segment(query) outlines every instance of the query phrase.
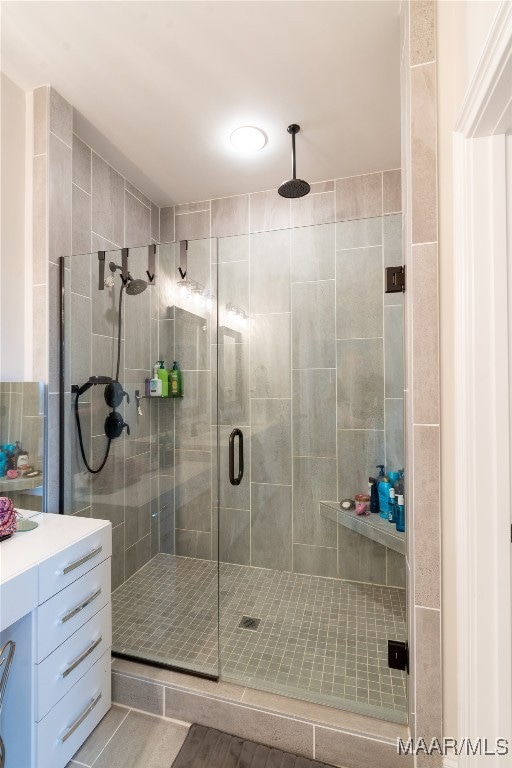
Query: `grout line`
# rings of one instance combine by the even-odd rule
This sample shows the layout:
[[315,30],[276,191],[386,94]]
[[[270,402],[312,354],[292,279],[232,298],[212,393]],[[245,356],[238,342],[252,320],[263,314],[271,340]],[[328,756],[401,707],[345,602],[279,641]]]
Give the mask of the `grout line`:
[[[88,192],[81,187],[75,182],[72,182],[72,188],[73,186],[75,187],[90,197],[92,197],[92,191],[90,192]],[[73,155],[72,157],[72,169],[73,167]]]
[[[151,208],[149,204],[149,206],[128,189],[127,190],[126,185],[125,185],[124,190],[125,194],[130,194],[134,199],[145,207],[151,212]],[[124,177],[125,184],[126,184],[127,179]]]
[[72,151],[72,146],[68,144],[61,138],[56,134],[53,131],[49,130],[49,134],[53,135],[53,136],[61,142],[65,146]]
[[131,711],[131,708],[128,708],[127,711],[119,724],[105,744],[91,765],[91,768],[98,760],[108,745],[112,740],[118,731],[121,726],[125,721]]

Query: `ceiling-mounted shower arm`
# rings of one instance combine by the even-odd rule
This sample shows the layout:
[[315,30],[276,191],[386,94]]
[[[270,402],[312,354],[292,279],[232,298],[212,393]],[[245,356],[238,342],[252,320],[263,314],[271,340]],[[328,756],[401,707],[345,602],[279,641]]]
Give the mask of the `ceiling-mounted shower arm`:
[[294,181],[296,178],[296,155],[295,140],[295,136],[300,130],[300,126],[296,124],[291,124],[293,125],[288,126],[287,131],[291,134],[292,138],[292,177]]

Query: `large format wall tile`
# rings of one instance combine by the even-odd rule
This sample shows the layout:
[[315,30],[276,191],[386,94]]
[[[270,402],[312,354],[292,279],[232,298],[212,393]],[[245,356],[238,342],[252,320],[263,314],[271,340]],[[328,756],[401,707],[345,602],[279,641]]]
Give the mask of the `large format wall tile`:
[[404,382],[403,339],[403,307],[399,305],[397,306],[385,306],[384,313],[385,385],[385,396],[392,398],[403,398]]
[[389,214],[396,213],[402,211],[401,177],[401,169],[383,172],[383,214]]
[[324,280],[315,282],[295,283],[292,287],[292,368],[334,368],[336,364],[335,321],[335,280]]
[[176,555],[201,559],[211,559],[211,533],[191,530],[183,530],[176,528],[175,535],[175,547]]
[[337,535],[337,524],[321,515],[319,511],[319,500],[337,500],[337,475],[336,458],[321,458],[299,457],[295,456],[293,460],[293,535],[294,543],[308,544],[323,547],[333,546]]
[[435,4],[434,0],[421,0],[410,4],[410,62],[411,66],[427,63],[433,61],[436,55],[435,46]]
[[338,569],[340,578],[352,581],[369,582],[382,585],[386,585],[386,547],[366,537],[341,525],[338,534]]
[[[250,426],[249,385],[249,345],[238,343],[225,344],[218,344],[218,376],[219,380],[218,403],[218,411],[219,423],[223,425],[244,426]],[[212,374],[212,390],[214,401],[217,395],[217,376],[214,368]]]
[[242,565],[250,565],[250,512],[246,510],[232,509],[221,509],[219,511],[220,516],[219,523],[219,557],[222,562],[236,563]]
[[70,148],[72,144],[73,118],[73,110],[72,105],[63,98],[55,89],[50,87],[49,112],[49,130]]
[[337,547],[330,548],[299,544],[293,544],[293,572],[333,578],[337,578]]
[[337,359],[338,367],[337,371],[338,377],[337,397],[338,429],[383,429],[384,425],[383,339],[354,339],[338,341]]
[[48,259],[47,246],[47,232],[48,228],[47,209],[48,201],[47,178],[47,154],[42,154],[33,158],[33,185],[32,228],[33,268],[32,279],[33,285],[41,285],[47,282]]
[[50,133],[49,142],[49,207],[48,211],[49,221],[49,259],[56,263],[58,257],[71,254],[71,190],[72,166],[71,149],[58,138]]
[[176,454],[176,527],[180,529],[210,531],[211,527],[211,453],[204,451],[188,451],[178,450]]
[[287,230],[256,234],[251,237],[250,274],[250,302],[251,314],[280,313],[290,311],[290,236]]
[[250,232],[254,232],[286,228],[290,228],[290,201],[281,197],[276,190],[254,193],[250,195]]
[[[174,218],[175,236],[175,241],[201,239],[210,237],[210,211],[208,207],[208,210],[180,213],[176,209]],[[166,237],[164,242],[171,242]]]
[[379,216],[375,218],[368,218],[342,221],[336,223],[336,250],[346,250],[381,245],[383,241],[383,218]]
[[304,197],[291,200],[291,223],[292,227],[301,227],[335,222],[335,210],[334,191],[315,192],[312,186],[311,193]]
[[48,111],[49,89],[46,85],[33,90],[33,123],[34,127],[33,146],[33,152],[34,156],[42,155],[47,152],[48,140]]
[[274,398],[290,397],[290,312],[281,314],[256,315],[251,318],[250,329],[250,386],[251,396],[261,398],[267,397]]
[[208,371],[185,371],[183,376],[185,396],[177,401],[175,405],[175,431],[176,447],[180,449],[199,450],[210,450],[211,443],[210,384],[210,375]]
[[[218,238],[217,260],[219,264],[236,261],[248,261],[249,259],[251,237],[247,234]],[[215,254],[212,253],[212,263],[215,263]]]
[[300,282],[316,280],[326,280],[335,278],[334,251],[335,225],[333,223],[314,226],[295,228],[291,230],[291,282]]
[[379,473],[375,466],[379,464],[385,464],[384,432],[376,430],[338,430],[338,495],[339,499],[348,498],[354,498],[355,494],[367,492],[369,476],[374,476]]
[[436,121],[436,64],[432,63],[411,68],[410,74],[411,82],[411,151],[412,155],[411,174],[411,219],[413,243],[431,243],[437,240],[437,144]]
[[291,438],[291,401],[287,399],[252,399],[251,404],[251,477],[252,483],[268,483],[290,485],[292,481]]
[[215,199],[211,201],[211,237],[221,237],[244,234],[249,232],[249,195],[240,195],[226,198]]
[[124,245],[124,178],[97,155],[93,151],[92,156],[92,231],[120,247]]
[[272,568],[279,570],[291,570],[292,566],[292,488],[288,486],[251,483],[251,565],[259,567]]
[[150,231],[150,208],[138,199],[127,189],[125,193],[125,243],[127,247],[141,246],[149,244],[151,236]]
[[336,405],[336,369],[326,370],[293,370],[292,404],[293,416],[293,451],[295,456],[307,456],[332,457],[336,456],[336,421],[334,416]]
[[336,335],[338,339],[359,339],[382,336],[383,330],[383,263],[381,246],[358,248],[352,250],[344,250],[336,252]]
[[174,224],[174,207],[160,208],[160,242],[165,243],[171,243],[175,241]]
[[397,469],[401,469],[405,467],[404,445],[404,403],[403,399],[385,399],[385,422],[386,468],[390,470]]
[[336,180],[336,221],[342,221],[350,219],[360,219],[382,216],[382,173],[375,173],[362,176],[357,176]]
[[[87,254],[91,252],[91,196],[73,184],[72,189],[72,235],[71,252],[74,254]],[[88,259],[82,262],[90,275],[90,264]],[[71,260],[71,270],[78,261],[76,258]],[[89,292],[84,295],[90,295]]]
[[414,362],[414,381],[412,386],[414,422],[421,424],[439,424],[440,413],[439,394],[439,358],[438,279],[437,244],[412,247],[413,270],[413,283],[412,288],[414,295],[412,339]]

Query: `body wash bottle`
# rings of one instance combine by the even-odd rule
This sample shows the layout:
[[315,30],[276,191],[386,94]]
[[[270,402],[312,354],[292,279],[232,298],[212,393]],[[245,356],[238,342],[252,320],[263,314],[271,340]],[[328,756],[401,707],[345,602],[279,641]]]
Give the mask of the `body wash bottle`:
[[183,397],[183,375],[178,363],[175,360],[173,363],[173,368],[169,372],[169,393],[171,397]]
[[377,480],[378,493],[379,501],[380,517],[387,520],[388,519],[389,499],[389,495],[390,483],[388,478],[384,473],[384,465],[377,465],[380,471]]
[[157,372],[157,376],[161,382],[161,397],[168,397],[169,391],[168,393],[169,383],[169,374],[165,368],[164,361],[159,361],[160,366]]
[[396,521],[396,530],[399,532],[405,532],[405,512],[404,499],[403,495],[399,495],[398,498],[397,510]]

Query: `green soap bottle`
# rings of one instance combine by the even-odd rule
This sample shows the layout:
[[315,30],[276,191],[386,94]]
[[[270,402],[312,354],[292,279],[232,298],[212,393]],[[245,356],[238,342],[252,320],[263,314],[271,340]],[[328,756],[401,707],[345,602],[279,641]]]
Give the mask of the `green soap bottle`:
[[183,397],[183,375],[176,360],[173,363],[173,368],[169,372],[169,395],[172,397]]
[[157,377],[161,380],[162,384],[162,388],[161,397],[168,397],[169,393],[169,376],[167,371],[165,368],[164,361],[159,361],[160,365],[159,369],[157,371]]

